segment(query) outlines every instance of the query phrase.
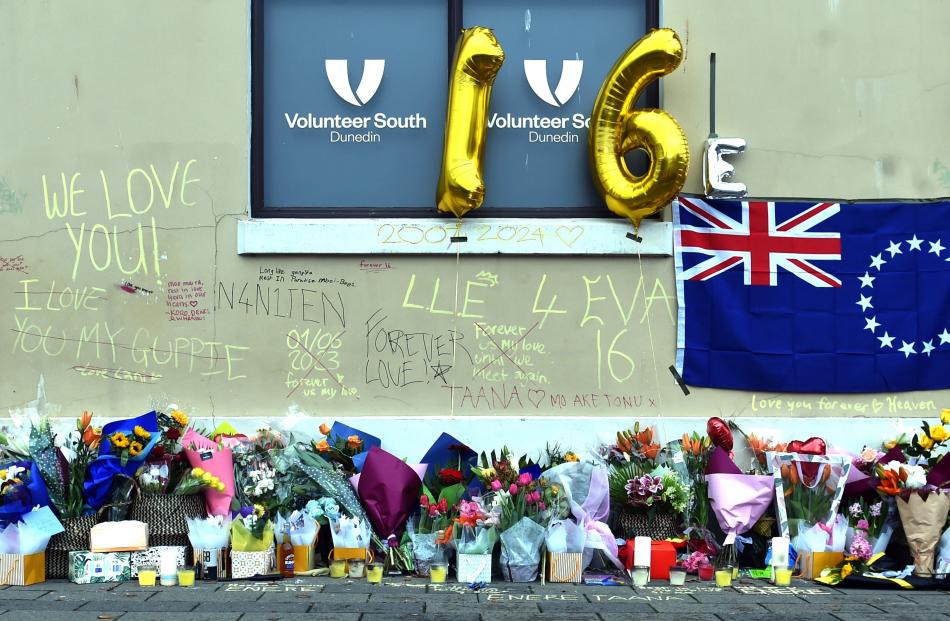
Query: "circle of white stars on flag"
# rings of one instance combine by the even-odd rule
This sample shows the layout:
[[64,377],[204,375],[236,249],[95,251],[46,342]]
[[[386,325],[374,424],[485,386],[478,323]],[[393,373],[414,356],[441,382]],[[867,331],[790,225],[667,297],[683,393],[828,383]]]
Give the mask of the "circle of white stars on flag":
[[[886,328],[879,337],[876,329],[885,327],[876,320],[873,303],[873,295],[874,281],[884,265],[900,254],[904,254],[905,249],[903,245],[907,244],[906,251],[933,254],[939,259],[950,262],[950,252],[946,258],[940,255],[946,249],[941,240],[931,241],[918,239],[915,233],[911,239],[900,241],[890,241],[888,247],[878,254],[870,256],[870,263],[864,275],[857,277],[860,282],[858,305],[866,315],[864,329],[869,330],[880,343],[880,349],[890,348],[902,352],[906,358],[916,354],[925,354],[929,357],[934,350],[941,345],[950,343],[950,333],[946,328],[940,333],[926,341],[905,341],[889,334]],[[922,244],[927,244],[930,248],[925,248]],[[869,290],[865,296],[865,288]],[[895,345],[900,340],[900,346]],[[935,340],[940,341],[934,345]]]

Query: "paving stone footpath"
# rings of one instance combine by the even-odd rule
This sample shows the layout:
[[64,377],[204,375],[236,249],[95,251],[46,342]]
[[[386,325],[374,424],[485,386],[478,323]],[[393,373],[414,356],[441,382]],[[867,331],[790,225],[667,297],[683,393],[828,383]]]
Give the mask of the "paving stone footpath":
[[0,621],[310,621],[379,621],[395,619],[423,619],[437,621],[616,621],[631,619],[664,619],[672,621],[699,619],[742,620],[859,621],[950,620],[950,592],[836,589],[802,581],[786,588],[772,587],[765,582],[743,579],[730,588],[720,589],[709,583],[692,582],[681,588],[657,583],[642,589],[583,585],[494,583],[476,592],[461,584],[432,585],[418,578],[386,578],[383,585],[370,585],[364,582],[321,578],[304,578],[270,582],[200,583],[192,588],[141,588],[136,582],[84,585],[54,580],[27,587],[3,587],[0,591]]

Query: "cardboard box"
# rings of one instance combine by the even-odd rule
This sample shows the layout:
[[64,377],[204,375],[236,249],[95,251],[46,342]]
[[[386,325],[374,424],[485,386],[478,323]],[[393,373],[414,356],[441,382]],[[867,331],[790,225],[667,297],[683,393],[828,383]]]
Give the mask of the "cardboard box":
[[101,553],[86,551],[70,551],[69,556],[69,581],[79,584],[118,582],[131,580],[131,573],[130,552],[119,552]]
[[658,541],[655,540],[651,542],[650,580],[669,580],[669,569],[676,561],[676,551],[671,542],[665,541]]
[[808,580],[813,580],[818,577],[823,569],[836,566],[843,561],[844,557],[843,552],[809,552],[800,552],[796,561],[796,577],[800,577]]
[[0,584],[9,585],[24,586],[44,582],[46,578],[45,551],[29,555],[13,554],[0,554]]
[[492,578],[492,556],[489,554],[482,555],[474,554],[457,554],[457,578],[459,583],[480,583],[478,582],[490,583]]
[[151,546],[145,550],[132,552],[130,557],[131,571],[132,578],[138,577],[138,567],[150,565],[160,568],[161,562],[161,558],[163,551],[170,550],[175,552],[177,567],[186,566],[186,546]]
[[546,578],[549,582],[568,583],[572,583],[579,584],[582,580],[583,553],[547,553],[547,565]]
[[258,575],[263,575],[274,574],[276,567],[275,549],[273,545],[267,550],[250,552],[231,551],[231,579],[240,579],[252,577]]

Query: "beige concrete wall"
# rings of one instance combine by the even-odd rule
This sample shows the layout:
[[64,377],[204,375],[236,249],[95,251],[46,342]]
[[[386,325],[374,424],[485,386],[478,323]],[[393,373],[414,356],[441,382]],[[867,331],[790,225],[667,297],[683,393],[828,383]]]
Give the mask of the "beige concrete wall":
[[[42,375],[47,401],[68,416],[84,408],[115,417],[174,401],[198,416],[282,416],[289,411],[319,416],[431,415],[702,416],[713,414],[759,416],[916,416],[945,402],[945,393],[862,396],[768,395],[699,389],[686,398],[666,371],[675,354],[676,297],[671,258],[467,257],[238,257],[235,223],[246,216],[248,200],[248,18],[245,3],[232,0],[32,0],[0,3],[0,283],[4,291],[0,404],[14,410],[33,400]],[[950,16],[950,5],[937,0],[808,2],[666,1],[664,22],[680,32],[688,53],[683,67],[664,82],[665,106],[684,125],[697,163],[707,126],[707,61],[710,50],[719,57],[719,134],[748,138],[750,151],[736,162],[739,177],[755,195],[857,198],[945,196],[950,193],[950,63],[950,41],[941,31]],[[699,189],[698,164],[691,170],[687,191]]]

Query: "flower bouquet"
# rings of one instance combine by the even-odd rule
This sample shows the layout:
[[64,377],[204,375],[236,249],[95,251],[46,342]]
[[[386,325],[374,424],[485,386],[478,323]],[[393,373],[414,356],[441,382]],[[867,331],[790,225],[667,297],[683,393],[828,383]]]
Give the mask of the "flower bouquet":
[[436,501],[426,489],[419,499],[418,518],[415,524],[412,519],[407,524],[407,536],[411,542],[415,571],[417,575],[424,577],[428,576],[431,563],[444,560],[444,551],[443,546],[450,540],[452,525],[452,513],[455,507],[448,504],[448,499],[443,497]]
[[624,539],[631,539],[637,536],[647,536],[659,540],[676,537],[682,513],[688,508],[690,501],[690,489],[680,476],[670,468],[661,466],[645,471],[639,463],[632,461],[611,467],[608,480],[611,506],[616,513],[617,524]]
[[244,507],[231,523],[231,579],[247,578],[271,573],[276,566],[273,523],[266,518],[264,506],[259,505],[252,507]]
[[98,457],[89,464],[84,487],[87,502],[91,508],[98,509],[109,502],[111,509],[110,520],[116,521],[124,519],[130,507],[135,474],[148,457],[158,438],[158,421],[156,412],[152,411],[135,418],[111,422],[103,427],[99,453]]
[[878,465],[878,476],[880,480],[879,491],[896,498],[898,512],[915,565],[914,575],[928,577],[934,575],[934,562],[938,543],[950,510],[950,496],[944,486],[948,482],[942,481],[937,485],[928,482],[926,470],[920,465],[912,466],[895,461]]
[[484,497],[477,497],[470,501],[461,500],[459,504],[459,517],[455,518],[454,539],[457,555],[457,578],[460,583],[491,583],[492,554],[498,539],[498,526],[500,518],[500,508],[496,507],[490,511],[485,505]]
[[515,582],[530,582],[537,579],[541,557],[540,550],[545,538],[545,526],[552,515],[548,508],[560,504],[559,488],[550,485],[547,481],[536,479],[528,472],[519,475],[517,481],[510,484],[508,488],[497,491],[494,498],[500,508],[500,517],[499,524],[501,547],[500,565],[503,580]]
[[381,446],[381,439],[339,422],[334,422],[332,427],[323,422],[318,429],[325,438],[312,442],[313,449],[323,458],[329,462],[338,465],[346,472],[353,474],[360,472],[371,448],[377,448]]
[[46,507],[51,503],[41,475],[35,463],[28,461],[20,461],[6,464],[0,467],[0,530],[8,526],[16,528],[17,523],[22,520],[24,515],[31,512],[35,508]]
[[353,476],[351,481],[365,509],[367,518],[386,546],[388,563],[391,570],[412,570],[412,560],[400,546],[400,536],[409,518],[418,506],[425,466],[412,467],[393,455],[374,446],[369,452],[360,474]]
[[870,501],[863,497],[860,497],[848,504],[845,514],[849,526],[846,538],[846,548],[850,547],[853,541],[860,533],[863,539],[869,543],[873,554],[884,552],[888,545],[894,530],[896,520],[891,519],[892,511],[895,507],[893,500],[889,498],[887,500],[880,498]]
[[824,442],[816,437],[804,443],[794,441],[789,443],[789,450],[800,450],[806,444],[811,452],[770,453],[775,483],[776,506],[781,536],[789,537],[801,563],[803,577],[816,578],[823,568],[835,565],[841,560],[846,543],[848,521],[837,513],[852,464],[848,456],[826,454]]
[[[608,473],[605,466],[579,462],[568,461],[544,471],[542,475],[542,480],[549,482],[553,491],[566,502],[581,534],[582,570],[590,565],[595,551],[599,551],[613,564],[619,568],[623,567],[619,560],[617,542],[606,522],[609,518],[610,508]],[[566,541],[570,541],[570,527],[562,528]],[[550,547],[551,526],[548,527],[549,552],[557,552]]]
[[716,447],[712,452],[708,461],[705,478],[708,486],[708,494],[713,512],[721,528],[726,535],[720,551],[720,563],[727,565],[735,565],[736,551],[736,543],[744,541],[740,536],[751,529],[754,525],[765,513],[771,504],[774,486],[772,476],[744,474],[721,447]]
[[232,449],[199,434],[193,429],[189,429],[182,437],[183,452],[192,468],[199,468],[211,477],[216,477],[221,484],[204,490],[207,513],[212,515],[230,516],[232,500],[235,494],[235,486],[233,456]]

